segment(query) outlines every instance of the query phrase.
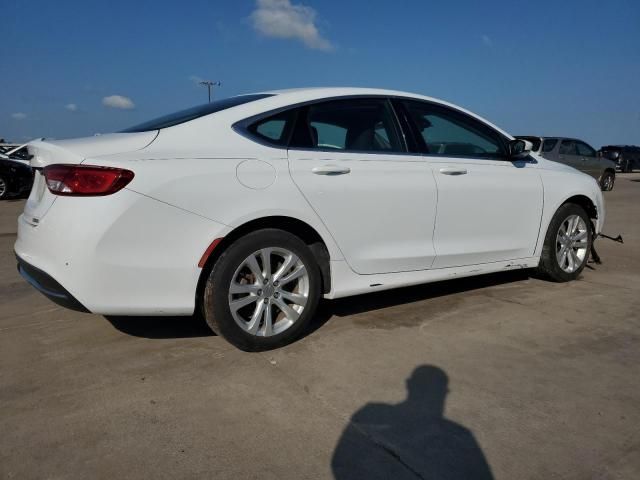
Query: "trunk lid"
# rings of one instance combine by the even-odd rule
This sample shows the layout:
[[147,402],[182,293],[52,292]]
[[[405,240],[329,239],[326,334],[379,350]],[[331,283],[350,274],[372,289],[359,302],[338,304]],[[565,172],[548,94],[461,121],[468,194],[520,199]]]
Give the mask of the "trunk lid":
[[43,167],[52,164],[81,164],[85,159],[140,150],[148,146],[157,137],[158,131],[149,132],[125,133],[117,133],[84,138],[54,141],[36,140],[29,143],[27,147],[32,156],[30,164],[34,171],[34,180],[32,189],[24,210],[24,220],[33,225],[37,225],[42,219],[55,201],[57,197],[49,192],[42,171]]

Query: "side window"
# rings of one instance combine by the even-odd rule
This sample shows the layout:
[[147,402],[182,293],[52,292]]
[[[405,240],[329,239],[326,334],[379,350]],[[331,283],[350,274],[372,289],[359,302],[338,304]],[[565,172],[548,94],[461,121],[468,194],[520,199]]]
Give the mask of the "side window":
[[558,140],[556,139],[545,139],[543,143],[542,150],[542,151],[546,153],[550,152],[554,149],[558,142]]
[[246,130],[258,139],[272,145],[286,147],[288,142],[295,115],[294,110],[288,110],[258,121],[250,125]]
[[596,153],[594,149],[586,144],[582,142],[576,142],[576,144],[578,155],[590,157],[595,157]]
[[398,130],[393,112],[388,101],[382,98],[350,99],[329,101],[310,105],[302,109],[298,119],[290,147],[328,149],[347,151],[376,152],[404,152],[405,150],[398,134]]
[[564,155],[574,155],[576,154],[576,150],[574,141],[570,140],[562,140],[559,150],[559,154]]
[[480,158],[506,158],[506,149],[501,135],[485,124],[461,112],[448,108],[424,102],[411,101],[407,100],[403,102],[416,131],[424,143],[423,147],[425,152],[432,155],[453,156]]

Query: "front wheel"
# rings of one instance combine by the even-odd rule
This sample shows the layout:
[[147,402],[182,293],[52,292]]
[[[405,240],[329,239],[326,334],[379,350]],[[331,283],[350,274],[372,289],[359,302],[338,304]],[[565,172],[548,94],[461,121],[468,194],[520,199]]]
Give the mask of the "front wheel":
[[216,262],[210,274],[205,287],[203,305],[204,316],[209,326],[235,346],[246,351],[256,351],[272,349],[288,344],[300,336],[313,317],[321,294],[321,279],[320,270],[312,253],[304,242],[290,232],[274,229],[263,229],[249,234],[237,240],[227,248]]
[[6,180],[2,177],[0,177],[0,200],[4,199],[8,197],[8,184]]
[[614,185],[615,181],[615,175],[611,172],[605,172],[602,177],[601,180],[601,187],[602,191],[609,191],[613,190]]
[[585,267],[591,251],[592,239],[589,216],[581,206],[574,204],[565,204],[560,207],[550,222],[545,240],[538,270],[553,281],[564,282],[576,279]]

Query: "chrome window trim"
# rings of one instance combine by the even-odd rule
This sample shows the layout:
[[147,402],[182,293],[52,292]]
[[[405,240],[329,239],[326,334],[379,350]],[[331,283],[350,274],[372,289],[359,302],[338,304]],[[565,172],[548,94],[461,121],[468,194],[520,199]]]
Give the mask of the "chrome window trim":
[[[235,122],[231,127],[234,132],[253,142],[263,146],[280,150],[293,151],[353,154],[386,155],[421,157],[425,159],[469,159],[493,161],[514,161],[507,156],[500,156],[479,158],[475,156],[465,155],[449,155],[414,152],[410,152],[406,139],[407,135],[414,135],[412,131],[406,132],[399,120],[395,107],[391,100],[402,100],[419,102],[450,110],[466,117],[481,124],[495,133],[502,141],[506,152],[509,139],[494,127],[483,121],[457,108],[435,101],[400,95],[372,94],[358,94],[354,95],[339,95],[310,100],[291,104],[254,115]],[[389,103],[393,113],[396,125],[405,149],[404,152],[365,151],[353,150],[342,150],[326,148],[318,148],[288,147],[290,136],[285,146],[270,142],[249,132],[248,127],[254,123],[285,111],[319,103],[338,100],[359,99],[386,99]]]

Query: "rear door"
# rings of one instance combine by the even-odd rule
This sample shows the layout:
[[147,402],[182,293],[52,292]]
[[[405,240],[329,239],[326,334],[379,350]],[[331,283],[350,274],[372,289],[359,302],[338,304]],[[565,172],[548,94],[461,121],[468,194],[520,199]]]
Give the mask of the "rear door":
[[535,250],[542,212],[543,192],[541,179],[534,161],[508,161],[504,137],[490,126],[460,111],[434,103],[410,100],[403,100],[404,112],[413,125],[414,135],[422,147],[431,167],[438,189],[438,204],[434,235],[436,258],[432,268],[464,266],[531,257]]
[[421,156],[408,154],[389,99],[379,97],[324,101],[300,108],[288,152],[291,176],[306,199],[328,228],[351,268],[359,274],[384,273],[428,269],[434,261],[433,232],[437,198],[436,186],[428,161]]

